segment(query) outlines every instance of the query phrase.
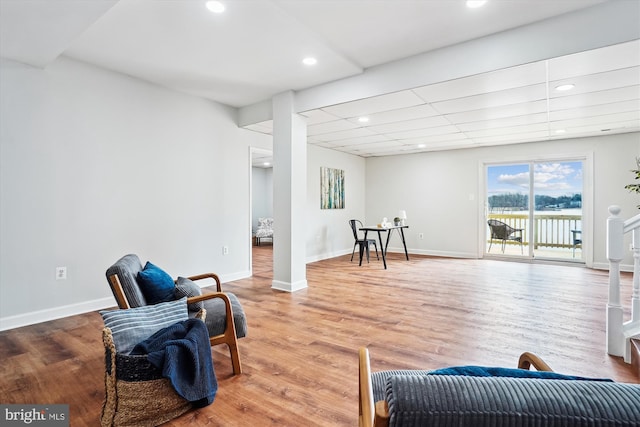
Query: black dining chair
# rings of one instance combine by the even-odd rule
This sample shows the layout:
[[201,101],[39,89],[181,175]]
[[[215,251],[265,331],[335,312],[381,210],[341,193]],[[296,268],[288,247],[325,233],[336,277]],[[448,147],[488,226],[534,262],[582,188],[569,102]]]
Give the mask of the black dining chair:
[[353,261],[353,255],[354,255],[356,246],[359,246],[360,260],[361,262],[363,251],[367,250],[366,251],[367,262],[369,262],[370,256],[370,249],[369,251],[370,243],[374,245],[376,252],[376,256],[378,260],[380,259],[378,253],[377,244],[375,239],[365,239],[359,235],[359,228],[364,227],[361,221],[354,219],[350,219],[349,223],[353,233],[354,239],[354,245],[352,253],[351,261]]

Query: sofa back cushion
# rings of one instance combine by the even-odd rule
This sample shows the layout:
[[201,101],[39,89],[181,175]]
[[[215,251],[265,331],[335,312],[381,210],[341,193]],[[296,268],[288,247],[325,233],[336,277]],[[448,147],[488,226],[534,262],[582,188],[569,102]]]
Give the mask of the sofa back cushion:
[[640,426],[640,385],[595,381],[511,378],[433,375],[396,375],[388,378],[385,394],[390,413],[389,426],[436,426],[471,426],[476,427],[506,425],[513,427],[528,426]]

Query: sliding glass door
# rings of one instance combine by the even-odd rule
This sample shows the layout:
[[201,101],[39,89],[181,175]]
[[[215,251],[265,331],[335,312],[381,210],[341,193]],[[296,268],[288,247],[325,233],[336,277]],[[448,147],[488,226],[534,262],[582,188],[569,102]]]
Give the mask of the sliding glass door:
[[583,161],[579,160],[545,161],[510,164],[494,164],[486,165],[486,230],[485,255],[492,255],[574,261],[583,262],[582,234]]

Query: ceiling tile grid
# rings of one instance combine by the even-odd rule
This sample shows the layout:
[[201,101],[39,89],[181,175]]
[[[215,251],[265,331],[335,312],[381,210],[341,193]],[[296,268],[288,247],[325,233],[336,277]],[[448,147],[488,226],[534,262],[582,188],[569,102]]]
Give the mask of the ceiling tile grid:
[[[511,143],[515,143],[640,131],[640,40],[628,43],[512,68],[329,107],[303,113],[307,117],[325,117],[322,125],[310,125],[310,143],[329,142],[337,149],[364,157]],[[561,93],[555,87],[567,83],[574,84],[573,89]],[[367,117],[367,122],[361,122],[360,117]]]

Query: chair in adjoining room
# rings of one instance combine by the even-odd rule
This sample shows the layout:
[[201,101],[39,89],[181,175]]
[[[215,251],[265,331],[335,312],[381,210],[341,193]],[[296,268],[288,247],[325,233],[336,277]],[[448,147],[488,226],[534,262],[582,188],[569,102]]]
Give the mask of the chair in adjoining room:
[[[175,281],[165,272],[148,261],[144,267],[136,254],[129,254],[121,258],[106,271],[106,276],[114,296],[120,309],[125,309],[150,305],[179,299],[183,297],[188,297],[190,317],[194,317],[202,308],[207,312],[205,321],[209,334],[211,346],[222,344],[226,344],[229,348],[234,374],[238,374],[242,372],[237,339],[247,336],[247,323],[244,311],[237,297],[231,293],[223,293],[219,277],[213,273],[208,273],[186,277],[178,277]],[[205,279],[213,279],[216,284],[216,292],[203,294],[199,286],[194,282]]]
[[353,246],[351,261],[353,261],[353,256],[357,245],[359,247],[360,261],[363,255],[363,251],[366,251],[367,262],[369,262],[370,256],[370,252],[369,248],[372,243],[375,248],[376,252],[376,256],[379,261],[379,258],[376,240],[374,239],[368,239],[364,240],[364,237],[360,237],[359,232],[359,228],[364,227],[361,221],[355,219],[351,219],[349,223],[353,233],[354,239],[354,248]]
[[520,243],[521,249],[521,253],[523,253],[523,237],[522,233],[524,229],[518,229],[514,228],[503,222],[491,218],[488,222],[488,226],[490,227],[491,235],[490,243],[488,251],[490,251],[494,239],[502,241],[502,252],[504,253],[507,240],[508,241],[515,241]]
[[582,243],[581,230],[571,230],[572,236],[573,256],[575,259],[575,251],[577,246],[580,245],[582,248]]
[[258,227],[255,235],[256,241],[256,245],[260,247],[262,239],[269,238],[273,243],[273,218],[258,218]]

